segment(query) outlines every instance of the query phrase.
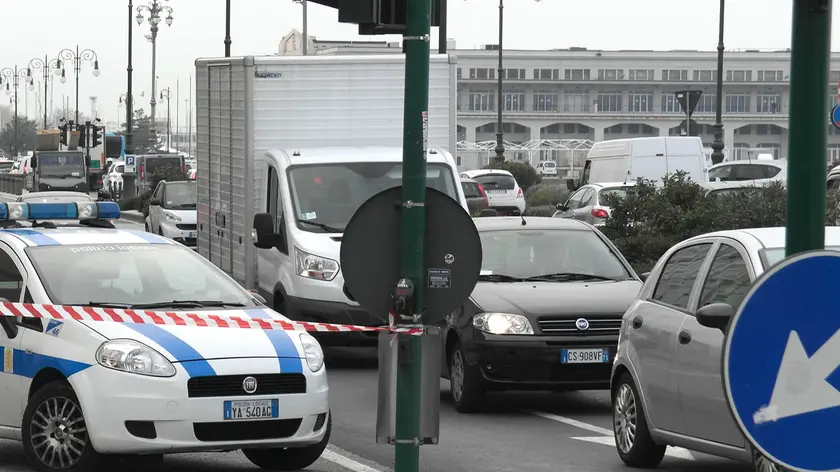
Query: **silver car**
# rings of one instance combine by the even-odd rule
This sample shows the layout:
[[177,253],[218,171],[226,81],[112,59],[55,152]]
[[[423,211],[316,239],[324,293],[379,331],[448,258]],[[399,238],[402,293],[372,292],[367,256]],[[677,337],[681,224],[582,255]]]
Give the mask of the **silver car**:
[[[650,273],[636,300],[624,315],[611,381],[616,448],[622,461],[633,467],[654,468],[662,461],[666,446],[675,446],[753,464],[757,472],[771,472],[784,470],[753,450],[734,421],[726,401],[721,376],[723,332],[704,316],[704,307],[713,304],[728,304],[733,316],[756,278],[770,267],[785,257],[785,227],[716,232],[691,238],[676,245],[663,255]],[[840,250],[840,227],[826,227],[825,248]]]
[[610,208],[605,205],[605,196],[611,194],[623,198],[628,187],[635,185],[632,183],[597,183],[584,185],[571,194],[565,203],[558,203],[553,218],[570,218],[586,222],[596,226],[601,226],[609,216]]

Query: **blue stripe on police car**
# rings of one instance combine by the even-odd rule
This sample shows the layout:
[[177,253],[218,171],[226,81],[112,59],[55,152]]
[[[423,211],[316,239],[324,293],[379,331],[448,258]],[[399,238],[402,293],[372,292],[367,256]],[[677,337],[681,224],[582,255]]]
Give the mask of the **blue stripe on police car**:
[[[297,347],[290,337],[288,332],[280,330],[263,330],[271,342],[277,354],[281,373],[303,373],[303,361]],[[253,319],[272,319],[271,315],[265,309],[252,309],[244,311]]]

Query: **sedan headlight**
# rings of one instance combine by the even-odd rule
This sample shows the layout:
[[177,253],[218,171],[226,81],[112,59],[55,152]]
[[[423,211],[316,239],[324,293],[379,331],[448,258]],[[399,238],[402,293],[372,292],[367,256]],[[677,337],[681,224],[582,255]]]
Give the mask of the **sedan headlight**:
[[175,375],[176,370],[172,363],[155,350],[137,341],[126,339],[119,339],[104,342],[96,352],[96,359],[99,364],[107,368],[125,372],[157,377],[171,377]]
[[330,281],[335,278],[339,270],[339,265],[337,261],[308,253],[295,247],[296,263],[297,274],[302,277],[310,278],[319,280]]
[[529,320],[524,315],[501,313],[481,313],[473,316],[473,326],[479,330],[488,334],[503,335],[533,335],[534,333]]
[[164,212],[166,219],[176,222],[181,222],[182,218],[175,214],[170,212]]
[[304,351],[305,359],[309,368],[313,372],[317,372],[324,366],[324,354],[322,348],[315,338],[308,333],[304,332],[300,334],[301,343]]

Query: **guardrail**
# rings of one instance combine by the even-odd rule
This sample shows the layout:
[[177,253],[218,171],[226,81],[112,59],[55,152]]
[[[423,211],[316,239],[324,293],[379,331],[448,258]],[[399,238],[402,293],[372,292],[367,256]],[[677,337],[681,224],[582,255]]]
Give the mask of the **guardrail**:
[[22,195],[25,188],[26,176],[22,174],[0,174],[0,192],[17,195]]

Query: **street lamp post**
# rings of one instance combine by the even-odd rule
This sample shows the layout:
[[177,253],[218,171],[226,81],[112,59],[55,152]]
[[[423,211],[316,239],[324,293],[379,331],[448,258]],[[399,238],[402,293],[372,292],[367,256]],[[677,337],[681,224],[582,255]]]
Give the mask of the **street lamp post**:
[[44,92],[43,129],[47,129],[48,125],[48,101],[47,99],[49,88],[50,71],[53,70],[58,69],[58,59],[49,60],[46,55],[44,59],[38,58],[33,58],[29,63],[26,73],[29,83],[30,90],[34,90],[34,79],[32,73],[33,69],[40,69],[42,73]]
[[[161,20],[161,13],[166,12],[165,22],[170,27],[174,19],[173,14],[173,9],[167,5],[160,4],[160,0],[153,0],[147,5],[141,5],[137,7],[137,11],[136,20],[139,26],[144,20],[144,12],[148,14],[148,19],[150,26],[152,49],[152,87],[150,104],[151,108],[151,124],[153,129],[155,129],[156,119],[156,40],[159,29],[158,26]],[[167,3],[170,0],[162,0]]]
[[[11,150],[14,157],[18,154],[18,128],[19,124],[18,109],[18,88],[20,84],[20,79],[27,80],[26,69],[19,69],[16,65],[14,69],[6,67],[0,70],[0,84],[6,83],[6,93],[10,98],[10,103],[14,103],[14,113],[13,122],[14,134],[13,145]],[[11,78],[11,84],[9,81]]]
[[170,107],[171,91],[169,87],[162,90],[160,94],[160,98],[161,100],[165,99],[167,103],[167,119],[166,123],[167,133],[167,153],[171,147],[171,109]]
[[232,44],[231,35],[231,0],[226,0],[226,35],[224,40],[225,48],[225,57],[230,57],[231,51],[231,42]]
[[503,0],[499,0],[499,11],[498,32],[499,38],[498,47],[497,92],[498,97],[497,104],[497,131],[496,135],[497,141],[495,149],[496,156],[495,159],[499,162],[503,162],[505,158],[504,155],[505,149],[503,139],[503,124],[502,111],[504,102],[503,87],[503,75],[504,71],[503,64],[503,12],[504,8],[503,4]]
[[723,67],[724,45],[724,22],[725,0],[720,0],[719,13],[719,39],[717,47],[717,66],[716,89],[716,120],[713,126],[714,132],[714,140],[711,146],[713,150],[711,158],[713,164],[717,164],[723,162],[724,158],[723,149],[725,145],[723,138],[722,110],[723,106],[723,77],[724,71]]
[[126,107],[125,149],[127,154],[133,154],[134,150],[133,143],[133,89],[132,91],[133,69],[132,61],[133,55],[133,13],[134,13],[132,0],[128,0],[128,38],[127,61],[127,78]]
[[93,76],[98,77],[100,73],[98,58],[96,53],[91,49],[85,49],[80,51],[78,44],[74,50],[70,49],[64,49],[58,53],[58,59],[55,64],[55,73],[60,76],[61,83],[66,83],[66,62],[72,62],[75,76],[75,123],[79,124],[79,84],[81,68],[83,62],[93,62]]

